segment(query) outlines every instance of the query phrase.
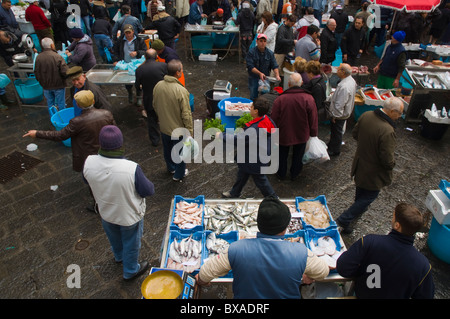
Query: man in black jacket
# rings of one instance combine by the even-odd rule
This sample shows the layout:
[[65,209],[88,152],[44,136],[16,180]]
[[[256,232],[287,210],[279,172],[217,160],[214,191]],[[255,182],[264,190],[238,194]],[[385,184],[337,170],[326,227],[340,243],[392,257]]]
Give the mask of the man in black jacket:
[[356,242],[337,259],[337,272],[344,277],[353,278],[355,283],[355,294],[358,299],[432,299],[434,295],[434,284],[431,271],[431,266],[427,258],[414,247],[414,235],[423,227],[423,216],[417,208],[405,203],[400,203],[395,208],[392,220],[392,231],[387,235],[377,235],[373,234],[365,236]]
[[336,22],[335,38],[337,39],[338,47],[341,45],[341,41],[343,34],[345,31],[349,20],[348,19],[348,15],[347,13],[343,11],[343,7],[341,5],[337,5],[335,9],[331,12],[331,18],[333,18]]
[[297,16],[291,15],[286,18],[286,22],[280,25],[277,31],[275,47],[274,55],[276,60],[279,67],[280,76],[283,76],[283,68],[284,62],[286,55],[293,51],[297,40],[295,40],[293,32],[293,27],[297,20]]
[[355,67],[358,63],[359,58],[363,51],[365,45],[366,39],[366,33],[363,27],[364,23],[363,18],[359,17],[360,18],[355,18],[353,25],[348,28],[344,33],[341,44],[343,62],[348,64]]
[[323,30],[320,36],[321,52],[320,61],[321,63],[330,64],[335,60],[335,53],[338,47],[337,41],[334,34],[336,27],[336,21],[333,19],[328,19],[326,26]]
[[[149,24],[146,28],[146,30],[155,29],[158,31],[159,40],[160,38],[164,42],[165,46],[172,47],[170,48],[175,49],[175,39],[179,36],[181,25],[178,20],[171,16],[166,16],[159,19]],[[165,11],[165,7],[163,6],[158,7],[158,12],[160,13]]]
[[167,73],[167,64],[165,63],[156,61],[157,53],[155,49],[150,49],[145,52],[146,61],[138,67],[135,74],[136,74],[135,86],[137,91],[143,91],[143,101],[144,107],[147,113],[148,127],[149,138],[153,146],[157,146],[160,142],[160,138],[157,113],[154,111],[153,104],[153,89],[158,82],[164,79],[164,77]]
[[[147,49],[147,45],[146,45],[144,40],[138,36],[135,35],[133,25],[128,24],[123,27],[124,33],[118,39],[114,44],[113,48],[114,54],[114,58],[115,62],[113,63],[114,67],[118,62],[123,60],[127,63],[131,62],[133,58],[134,59],[138,59],[142,57]],[[133,93],[132,91],[133,85],[124,85],[128,92],[128,100],[130,104],[133,103]],[[137,90],[136,95],[138,96],[140,92]]]

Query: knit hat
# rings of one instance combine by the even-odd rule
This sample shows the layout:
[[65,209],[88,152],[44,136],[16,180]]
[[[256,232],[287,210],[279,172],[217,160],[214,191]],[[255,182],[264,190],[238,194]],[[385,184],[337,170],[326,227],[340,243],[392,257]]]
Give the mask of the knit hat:
[[79,28],[74,28],[70,30],[70,36],[73,38],[83,38],[84,36],[84,35],[83,31]]
[[164,47],[165,46],[163,41],[159,39],[157,39],[152,42],[152,49],[157,50],[162,50]]
[[101,149],[106,150],[114,150],[119,149],[122,147],[123,143],[123,136],[121,131],[117,126],[113,125],[105,125],[101,130],[99,134],[99,140]]
[[157,12],[158,10],[160,12],[165,11],[165,6],[158,6],[157,8]]
[[74,95],[74,98],[78,107],[82,108],[86,108],[92,106],[95,102],[94,95],[92,91],[88,90],[81,90]]
[[406,35],[404,31],[398,31],[393,34],[393,38],[400,42],[401,43],[404,39]]
[[266,197],[259,206],[257,218],[257,224],[260,232],[269,235],[274,235],[278,234],[282,232],[286,229],[290,222],[291,218],[291,214],[289,208],[276,197]]
[[220,8],[217,9],[217,14],[223,14],[224,12],[224,10]]

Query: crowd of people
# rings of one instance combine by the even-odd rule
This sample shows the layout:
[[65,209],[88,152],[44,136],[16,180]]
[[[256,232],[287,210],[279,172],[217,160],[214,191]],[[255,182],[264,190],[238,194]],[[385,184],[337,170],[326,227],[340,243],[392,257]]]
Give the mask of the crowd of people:
[[[352,76],[352,66],[356,66],[361,55],[367,53],[372,41],[378,47],[386,42],[386,31],[392,29],[391,42],[374,70],[379,73],[378,86],[385,88],[399,87],[399,77],[405,66],[406,55],[402,42],[410,39],[444,44],[449,42],[447,29],[450,16],[447,5],[428,14],[403,12],[395,22],[389,9],[382,10],[382,25],[378,28],[370,26],[371,16],[367,1],[363,1],[351,24],[342,3],[330,2],[327,7],[330,17],[322,29],[322,16],[327,13],[324,1],[242,1],[214,0],[176,1],[176,6],[170,1],[149,0],[146,5],[147,15],[135,1],[123,1],[119,16],[110,18],[105,1],[73,0],[68,3],[80,5],[82,26],[70,29],[62,24],[67,1],[50,1],[51,20],[47,19],[37,1],[30,2],[25,18],[32,23],[40,42],[41,51],[35,61],[36,78],[42,86],[48,107],[65,108],[66,79],[72,84],[71,93],[75,116],[65,128],[59,131],[30,130],[23,136],[58,141],[72,138],[73,169],[80,173],[89,187],[93,202],[89,209],[100,214],[117,263],[123,263],[123,279],[135,279],[149,268],[148,262],[138,262],[145,210],[145,198],[154,194],[154,185],[147,178],[138,164],[124,158],[123,137],[110,111],[111,106],[103,92],[86,78],[85,73],[97,63],[94,53],[94,42],[104,63],[129,62],[136,58],[144,57],[146,61],[137,68],[135,85],[126,85],[129,102],[134,103],[133,86],[147,118],[149,138],[153,146],[163,145],[166,167],[174,182],[181,182],[189,173],[185,163],[173,149],[186,137],[174,132],[182,127],[193,136],[193,122],[188,93],[184,81],[183,65],[176,52],[176,43],[184,23],[201,24],[203,19],[210,21],[232,21],[240,27],[242,50],[248,74],[248,86],[253,103],[250,113],[252,120],[245,125],[243,131],[264,131],[270,140],[257,140],[256,145],[271,154],[270,136],[274,129],[279,128],[279,165],[276,175],[281,181],[288,177],[288,157],[292,148],[292,158],[289,174],[292,180],[297,179],[302,171],[302,160],[309,138],[317,136],[319,122],[330,121],[331,134],[327,145],[329,156],[339,157],[347,120],[352,114],[357,86]],[[239,165],[237,180],[231,189],[222,193],[224,198],[238,198],[250,175],[265,198],[259,207],[258,224],[260,232],[255,240],[242,240],[230,246],[229,251],[204,265],[198,277],[199,283],[204,284],[233,269],[235,296],[239,298],[299,298],[298,284],[326,277],[329,272],[328,266],[303,246],[281,241],[290,220],[290,210],[277,199],[276,192],[261,168],[267,165],[258,156],[256,163],[249,161],[251,141],[246,141],[245,161]],[[338,259],[337,272],[356,279],[356,297],[433,298],[434,287],[427,260],[412,246],[414,235],[423,225],[422,215],[412,205],[402,204],[395,208],[391,234],[384,236],[370,235],[354,244]],[[352,233],[351,225],[377,197],[381,189],[392,182],[396,148],[395,123],[403,113],[403,103],[395,97],[386,101],[382,109],[363,113],[352,132],[357,145],[351,172],[356,186],[354,203],[336,219],[342,234]],[[10,0],[2,0],[0,11],[0,25],[7,25],[0,33],[2,55],[8,65],[12,65],[11,55],[19,50],[15,39],[21,36],[14,18],[9,12]],[[288,77],[288,88],[277,97],[271,106],[261,95],[260,88],[272,75],[278,83],[284,77]],[[339,81],[331,98],[327,92],[327,78],[322,67],[333,62],[340,47],[343,61],[335,71]],[[368,275],[365,268],[370,262],[382,265],[382,289],[372,291],[364,285]],[[146,29],[158,29],[159,38],[148,47],[143,38],[138,35]],[[403,264],[390,267],[394,262],[387,256],[395,256],[400,251],[408,251]],[[56,51],[56,43],[68,43],[66,59]],[[282,66],[294,59],[293,74],[284,74]],[[216,136],[235,143],[239,136],[224,133]],[[414,32],[420,20],[424,28]],[[266,251],[276,252],[268,257]]]

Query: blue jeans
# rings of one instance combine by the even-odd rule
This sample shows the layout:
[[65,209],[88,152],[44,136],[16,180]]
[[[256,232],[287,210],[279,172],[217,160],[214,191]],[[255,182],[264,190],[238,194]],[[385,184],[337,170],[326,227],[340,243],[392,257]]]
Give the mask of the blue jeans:
[[110,243],[116,261],[122,261],[123,265],[123,277],[126,279],[130,278],[139,271],[140,267],[138,260],[141,246],[141,241],[143,230],[144,219],[130,226],[122,226],[110,223],[102,219],[102,225]]
[[347,227],[355,219],[364,213],[372,202],[378,197],[379,191],[373,191],[367,190],[356,186],[355,199],[353,204],[344,212],[336,219],[342,226]]
[[107,61],[106,55],[105,53],[104,48],[110,49],[114,46],[110,37],[104,34],[94,34],[94,39],[99,52],[99,54],[103,59],[106,63]]
[[51,90],[43,90],[43,93],[47,101],[47,105],[49,108],[56,105],[57,106],[59,111],[60,110],[65,109],[66,105],[65,100],[65,88],[61,88],[63,89]]
[[[179,154],[174,154],[175,158],[172,158],[172,150],[174,146],[184,139],[181,137],[178,139],[172,140],[171,136],[161,133],[161,138],[163,146],[163,153],[164,157],[167,167],[168,171],[175,172],[173,177],[177,179],[182,179],[185,174],[186,165],[184,161],[180,161]],[[175,161],[180,162],[180,163],[176,165]],[[181,148],[180,151],[181,153]]]
[[[81,20],[82,20],[85,27],[85,34],[89,35],[89,37],[91,33],[90,20],[90,16],[88,15],[84,16],[81,16]],[[81,26],[80,27],[81,29]]]
[[258,97],[259,93],[258,90],[258,86],[259,78],[257,77],[249,76],[248,82],[250,93],[250,99],[254,101]]

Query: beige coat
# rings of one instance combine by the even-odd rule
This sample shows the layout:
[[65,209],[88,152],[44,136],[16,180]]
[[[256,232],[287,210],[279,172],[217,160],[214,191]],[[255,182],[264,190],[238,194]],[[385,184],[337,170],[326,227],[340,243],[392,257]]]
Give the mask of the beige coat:
[[178,128],[186,128],[193,137],[193,123],[191,110],[189,100],[189,93],[185,87],[173,76],[166,75],[163,80],[157,83],[153,91],[153,106],[159,120],[161,133],[171,136],[173,131]]

